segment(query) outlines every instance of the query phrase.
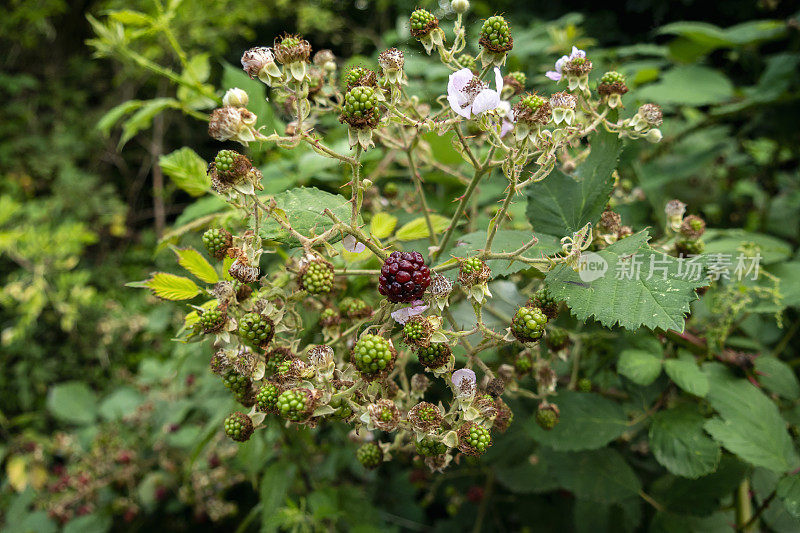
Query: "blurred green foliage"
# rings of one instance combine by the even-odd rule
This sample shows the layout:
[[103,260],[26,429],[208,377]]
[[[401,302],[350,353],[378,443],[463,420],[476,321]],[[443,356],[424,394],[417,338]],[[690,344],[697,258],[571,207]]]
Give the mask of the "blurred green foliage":
[[[512,405],[518,421],[480,464],[470,462],[439,476],[396,462],[373,474],[359,468],[343,429],[262,431],[233,455],[218,438],[219,416],[230,399],[206,369],[207,356],[201,346],[170,343],[178,318],[145,293],[122,287],[127,280],[143,279],[152,266],[159,221],[168,240],[203,227],[224,207],[210,195],[195,201],[165,167],[166,183],[156,184],[153,170],[174,150],[193,145],[205,161],[214,150],[193,115],[211,108],[214,89],[245,85],[252,96],[264,86],[249,82],[236,65],[241,50],[253,43],[267,44],[282,30],[302,31],[316,44],[372,62],[381,47],[410,45],[401,22],[416,2],[310,2],[96,1],[79,8],[62,1],[14,2],[0,22],[0,42],[6,51],[0,85],[3,101],[0,140],[0,410],[0,514],[6,531],[57,531],[60,517],[43,511],[82,494],[64,531],[134,531],[146,528],[272,530],[459,530],[481,525],[488,531],[730,530],[732,492],[747,475],[759,503],[777,490],[778,500],[763,515],[762,527],[775,531],[800,531],[791,490],[763,465],[754,466],[726,453],[716,472],[693,479],[666,472],[649,454],[640,418],[658,396],[663,374],[646,387],[631,387],[634,372],[621,377],[613,369],[619,352],[642,341],[587,325],[584,331],[594,333],[584,371],[598,387],[618,389],[629,397],[620,407],[593,393],[590,401],[606,421],[594,429],[600,448],[578,442],[568,450],[547,448],[548,438],[529,423],[530,405]],[[777,400],[795,439],[800,425],[796,364],[800,271],[800,153],[800,42],[797,17],[785,2],[726,2],[712,9],[699,2],[640,0],[609,7],[593,4],[534,6],[508,2],[472,2],[474,20],[503,10],[515,24],[512,69],[525,65],[534,86],[556,56],[574,45],[595,45],[595,70],[623,67],[637,97],[662,102],[667,116],[662,144],[625,149],[622,185],[646,201],[616,206],[627,224],[660,226],[663,203],[677,196],[719,230],[708,238],[709,247],[727,250],[755,245],[771,254],[765,268],[781,279],[778,303],[751,287],[725,286],[713,289],[693,310],[695,319],[729,347],[771,355],[760,361],[765,391]],[[258,153],[270,194],[301,184],[335,191],[343,177],[307,151],[280,160],[275,152]],[[714,385],[725,378],[713,367],[701,376],[673,377],[681,368],[663,369],[685,388],[709,386],[715,410]],[[460,185],[434,173],[427,179],[441,186],[431,208],[444,212]],[[443,81],[447,73],[429,66],[415,48],[408,75]],[[142,67],[143,61],[169,69],[188,82],[178,89]],[[283,128],[279,107],[266,104],[256,112],[268,127]],[[585,401],[566,391],[558,404],[578,411]],[[698,414],[688,410],[677,420],[691,436]],[[441,140],[441,163],[456,164],[448,140]],[[73,487],[74,478],[89,471],[92,491]],[[617,439],[633,440],[634,447],[601,447]],[[105,113],[120,104],[127,105],[113,121]],[[171,265],[172,254],[161,252],[155,261]],[[489,203],[497,194],[488,186],[480,194]],[[614,419],[629,424],[622,432],[612,428]],[[69,489],[53,490],[66,474]],[[121,462],[119,453],[132,450],[135,457]],[[91,53],[121,61],[93,61]],[[120,41],[138,55],[121,54]],[[646,507],[641,494],[657,503]],[[563,326],[580,327],[567,317]]]

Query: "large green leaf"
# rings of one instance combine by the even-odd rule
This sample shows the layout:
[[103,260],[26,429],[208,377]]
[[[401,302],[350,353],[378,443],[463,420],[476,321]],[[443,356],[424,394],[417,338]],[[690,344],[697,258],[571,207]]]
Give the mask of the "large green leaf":
[[212,284],[219,282],[219,275],[211,264],[196,250],[192,248],[187,248],[183,249],[177,248],[172,248],[178,258],[178,263],[184,268],[202,281]]
[[[604,261],[608,268],[603,275],[591,281],[583,281],[577,272],[568,266],[560,264],[547,274],[545,280],[548,290],[558,299],[565,300],[575,316],[583,321],[593,317],[608,328],[616,324],[629,329],[636,329],[643,325],[652,329],[658,328],[684,331],[684,314],[689,311],[689,303],[697,298],[695,289],[705,284],[703,279],[692,280],[692,276],[682,276],[677,259],[658,252],[649,246],[647,230],[621,240],[598,252],[590,263],[597,265]],[[637,276],[635,271],[638,264],[641,268]],[[654,265],[651,277],[650,264]]]
[[653,354],[645,350],[633,349],[622,351],[617,366],[619,373],[626,377],[635,383],[645,386],[651,384],[658,377],[661,372],[662,366],[662,359],[660,355]]
[[755,358],[755,369],[758,373],[758,381],[767,389],[789,400],[797,400],[800,396],[800,384],[792,368],[786,363],[774,357],[763,355]]
[[764,394],[747,380],[736,378],[725,368],[716,362],[705,365],[704,370],[709,377],[710,385],[708,400],[719,415],[706,422],[704,428],[727,449],[750,463],[781,473],[788,471],[796,467],[800,461],[786,427],[786,422],[781,416],[776,405]]
[[590,450],[600,448],[621,435],[628,427],[627,420],[621,407],[615,402],[593,393],[582,393],[571,391],[562,391],[552,400],[560,409],[560,421],[552,430],[546,431],[531,420],[527,425],[528,431],[535,440],[558,451],[567,451]]
[[[292,227],[302,235],[308,235],[312,233],[319,235],[333,226],[332,220],[323,213],[326,208],[342,220],[349,221],[351,214],[351,204],[343,196],[326,192],[313,187],[297,187],[274,196],[277,207]],[[277,221],[269,219],[264,222],[260,230],[261,237],[292,245],[299,243],[283,229]],[[341,239],[341,235],[334,235],[330,242],[334,243]]]
[[695,409],[688,407],[678,407],[657,413],[654,417],[650,429],[650,446],[658,462],[664,466],[672,473],[683,477],[696,478],[713,472],[719,463],[721,452],[720,446],[706,435],[703,430],[703,424],[705,420]]
[[140,282],[131,282],[126,284],[126,286],[138,288],[148,288],[152,290],[154,294],[160,298],[173,301],[190,299],[196,296],[200,293],[200,289],[191,279],[167,273],[159,272],[155,272],[150,279]]
[[637,95],[640,99],[653,101],[662,104],[669,104],[699,106],[722,103],[731,99],[734,94],[734,87],[730,80],[724,75],[710,68],[697,65],[684,65],[673,68],[664,74],[659,82],[645,86],[639,90]]
[[47,398],[47,406],[50,413],[56,418],[63,422],[82,424],[92,423],[97,414],[97,399],[95,394],[85,382],[72,381],[59,384],[50,388]]
[[793,474],[780,480],[777,486],[777,494],[782,500],[787,511],[795,518],[800,519],[800,474]]
[[[397,230],[395,236],[400,241],[410,241],[429,237],[429,231],[425,217],[421,216],[405,224]],[[448,226],[451,219],[437,214],[430,214],[429,217],[435,234],[442,233]]]
[[562,487],[572,492],[579,498],[601,503],[618,503],[638,495],[641,489],[641,484],[634,471],[616,450],[607,448],[575,453],[560,453],[544,452],[542,460],[547,461],[550,469]]
[[705,247],[704,254],[724,254],[732,256],[730,269],[732,277],[739,260],[739,256],[743,256],[743,266],[745,270],[750,264],[749,256],[760,255],[759,264],[764,265],[786,260],[791,256],[792,246],[780,239],[768,235],[737,229],[711,229],[704,234]]
[[718,509],[720,500],[728,497],[748,471],[748,465],[729,455],[722,455],[718,467],[710,474],[694,479],[670,475],[666,475],[654,482],[649,489],[651,495],[669,511],[684,514],[707,515]]
[[605,208],[613,188],[612,173],[617,166],[620,144],[617,135],[602,131],[590,137],[591,151],[587,159],[579,165],[572,177],[558,170],[554,171],[545,179],[528,187],[528,198],[527,215],[535,231],[562,237],[574,233],[590,222],[596,222]]
[[[524,253],[522,257],[531,258],[538,258],[543,255],[551,255],[561,250],[561,245],[558,238],[550,235],[519,230],[499,230],[496,234],[492,244],[492,251],[496,253],[513,252],[529,242],[535,236],[539,241]],[[457,240],[456,246],[449,250],[450,255],[458,257],[468,257],[484,248],[486,240],[486,231],[478,231],[464,235]],[[518,261],[510,262],[506,260],[491,260],[486,262],[492,271],[493,277],[505,276],[529,268],[528,264]]]
[[701,371],[692,355],[687,353],[679,353],[678,358],[665,360],[664,367],[666,373],[675,384],[685,391],[699,397],[705,397],[709,389],[708,377]]
[[178,187],[193,196],[200,196],[208,192],[210,185],[210,179],[207,174],[207,166],[205,161],[189,147],[183,147],[159,158],[159,164],[164,172],[173,182]]

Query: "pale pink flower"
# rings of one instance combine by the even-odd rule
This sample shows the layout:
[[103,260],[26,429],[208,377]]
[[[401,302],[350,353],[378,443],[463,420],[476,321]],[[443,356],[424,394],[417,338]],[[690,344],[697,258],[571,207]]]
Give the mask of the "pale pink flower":
[[556,61],[555,66],[555,71],[548,71],[545,76],[554,81],[561,81],[563,74],[563,68],[566,63],[576,58],[585,58],[586,54],[584,50],[577,49],[574,45],[570,55],[565,55]]
[[472,117],[497,108],[501,101],[500,96],[503,86],[503,79],[499,69],[495,67],[495,74],[496,90],[490,89],[489,84],[477,78],[469,68],[462,69],[450,75],[448,83],[448,101],[453,111],[467,119]]
[[401,324],[406,324],[411,317],[419,315],[425,312],[428,308],[421,299],[412,302],[410,306],[402,308],[391,313],[392,318],[397,322]]
[[348,234],[343,238],[342,243],[345,250],[352,253],[362,253],[366,248],[365,244],[360,242],[353,236]]

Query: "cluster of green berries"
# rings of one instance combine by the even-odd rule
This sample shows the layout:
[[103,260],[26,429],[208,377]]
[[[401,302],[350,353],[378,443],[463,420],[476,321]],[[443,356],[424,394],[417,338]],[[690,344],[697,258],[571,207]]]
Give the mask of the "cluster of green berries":
[[521,104],[529,109],[533,112],[535,112],[545,104],[549,102],[547,99],[537,94],[526,94],[525,96],[521,97],[520,102]]
[[232,246],[232,237],[230,233],[223,229],[219,228],[213,228],[206,231],[202,237],[202,241],[209,254],[213,257],[219,260],[225,257],[227,250]]
[[529,353],[526,351],[517,356],[517,357],[514,361],[514,366],[517,373],[521,375],[524,375],[530,372],[532,368],[532,359]]
[[249,416],[237,411],[228,416],[224,422],[224,430],[226,435],[233,440],[239,442],[246,442],[252,435],[254,430],[253,423]]
[[458,60],[459,64],[464,68],[467,68],[473,71],[477,70],[477,61],[475,57],[467,53],[459,55]]
[[507,75],[516,82],[523,87],[525,86],[527,81],[527,77],[525,73],[520,71],[513,71]]
[[373,443],[365,443],[360,446],[356,452],[356,458],[365,468],[372,469],[377,468],[381,463],[383,459],[383,452],[377,444]]
[[340,319],[339,315],[335,309],[331,308],[325,308],[320,315],[320,324],[324,327],[328,326],[332,326],[338,324]]
[[540,405],[536,413],[535,418],[538,425],[543,429],[548,431],[553,429],[557,424],[559,420],[559,410],[552,405]]
[[532,305],[541,309],[547,318],[551,320],[557,317],[559,313],[559,303],[549,292],[544,286],[538,290],[534,294],[529,305]]
[[360,318],[368,316],[371,314],[372,310],[368,304],[361,299],[350,297],[345,297],[340,302],[338,306],[340,312],[346,317],[351,319],[354,318]]
[[559,351],[566,347],[570,341],[568,332],[564,329],[559,327],[552,327],[546,334],[545,341],[549,349],[553,351]]
[[608,71],[600,78],[600,84],[611,85],[616,83],[625,84],[627,78],[622,74],[616,71]]
[[470,257],[472,258],[460,259],[460,268],[458,278],[459,283],[465,286],[471,286],[477,283],[488,281],[488,269],[486,263],[478,257]]
[[438,19],[430,12],[424,9],[419,8],[412,12],[409,21],[410,32],[413,36],[418,37],[426,35],[438,26]]
[[274,374],[277,379],[281,380],[286,379],[289,375],[291,371],[292,363],[292,359],[288,358],[286,358],[279,360],[275,361],[274,366]]
[[386,423],[391,422],[394,418],[394,413],[392,409],[387,406],[383,406],[380,411],[378,418],[380,422],[384,422]]
[[376,86],[376,76],[374,71],[365,67],[357,66],[349,69],[342,80],[345,86],[349,89],[359,86]]
[[272,338],[274,333],[274,324],[269,318],[254,312],[251,312],[244,315],[239,322],[238,332],[241,337],[260,347],[264,347],[268,345]]
[[427,438],[416,442],[416,450],[418,455],[426,457],[436,456],[441,455],[447,452],[447,447],[444,443],[436,441],[435,440]]
[[533,342],[541,338],[544,334],[547,318],[540,308],[536,307],[520,307],[514,315],[511,325],[511,332],[520,342]]
[[415,415],[420,421],[428,423],[435,422],[439,420],[439,412],[435,405],[429,404],[424,404],[415,410]]
[[231,391],[238,402],[243,404],[250,403],[250,389],[252,382],[248,377],[241,375],[231,369],[223,377],[223,382],[226,388]]
[[406,343],[414,345],[423,344],[427,341],[428,335],[428,328],[425,319],[408,320],[403,329],[403,333]]
[[705,248],[705,244],[703,240],[699,239],[694,239],[680,238],[675,243],[676,250],[679,255],[688,256],[701,254]]
[[225,173],[229,172],[233,170],[236,159],[240,154],[232,150],[220,150],[215,157],[214,164],[218,172]]
[[447,363],[450,358],[451,352],[450,347],[444,343],[432,343],[428,346],[421,347],[417,350],[417,354],[420,364],[428,368],[438,368]]
[[460,439],[460,447],[461,451],[470,455],[479,455],[484,453],[492,443],[491,438],[490,431],[482,426],[471,422],[466,429],[461,431]]
[[310,414],[308,393],[307,389],[296,388],[287,390],[281,393],[277,398],[276,407],[279,414],[284,418],[291,421],[302,421],[308,418]]
[[337,398],[330,401],[328,405],[336,410],[330,416],[335,419],[340,420],[345,420],[351,417],[353,413],[352,408],[348,405],[347,401],[341,398]]
[[220,306],[218,306],[212,309],[205,310],[199,317],[198,323],[204,333],[212,333],[220,331],[224,326],[227,321],[227,312],[225,308]]
[[376,127],[380,118],[379,101],[379,97],[376,89],[372,87],[360,86],[356,86],[349,90],[345,95],[345,101],[342,111],[341,120],[347,123],[354,128]]
[[505,19],[498,14],[487,19],[484,23],[481,29],[479,43],[485,48],[494,53],[502,53],[511,50],[513,46],[513,38],[511,37],[509,25]]
[[332,265],[323,261],[310,261],[301,272],[300,279],[301,287],[312,294],[321,294],[328,293],[332,290],[334,279],[334,273]]
[[280,45],[287,47],[295,47],[301,45],[301,40],[299,36],[291,35],[286,35],[280,40]]
[[277,401],[281,391],[279,387],[273,383],[267,382],[261,388],[256,395],[256,402],[260,411],[265,412],[275,412],[277,408]]
[[352,362],[361,373],[367,375],[373,375],[390,370],[393,365],[394,356],[394,352],[388,340],[378,335],[369,334],[365,334],[356,342],[352,352]]

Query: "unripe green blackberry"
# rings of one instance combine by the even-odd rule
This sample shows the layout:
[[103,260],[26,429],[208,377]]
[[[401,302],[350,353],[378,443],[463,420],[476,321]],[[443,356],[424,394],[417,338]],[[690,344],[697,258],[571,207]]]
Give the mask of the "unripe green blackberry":
[[249,298],[253,291],[252,287],[248,284],[240,281],[240,280],[235,279],[231,281],[231,282],[237,301],[242,302]]
[[239,322],[238,332],[239,336],[262,348],[267,346],[271,340],[274,333],[274,323],[267,317],[254,312],[251,312],[244,315]]
[[474,285],[487,282],[491,276],[491,271],[486,263],[478,257],[472,257],[459,260],[460,266],[458,277],[458,282],[466,287],[470,287]]
[[563,349],[569,345],[570,341],[568,332],[564,329],[559,327],[553,327],[547,331],[545,338],[545,342],[549,349],[553,351],[558,351]]
[[627,78],[622,74],[616,71],[608,71],[600,78],[600,83],[609,85],[617,83],[625,84]]
[[321,260],[310,261],[303,266],[300,271],[298,280],[301,288],[312,294],[322,294],[329,293],[333,287],[334,275],[333,266],[328,262]]
[[237,411],[233,413],[225,419],[224,426],[225,434],[234,441],[241,442],[245,442],[252,436],[254,429],[253,423],[249,416]]
[[704,234],[706,227],[705,221],[701,218],[695,215],[689,215],[683,219],[679,230],[680,234],[688,240],[697,240]]
[[369,128],[373,128],[377,126],[380,119],[379,96],[376,87],[356,86],[346,92],[344,99],[345,99],[340,118],[340,122],[345,122],[352,127],[358,129]]
[[559,303],[549,292],[545,287],[542,287],[534,293],[534,295],[528,305],[531,305],[540,309],[549,320],[555,319],[559,313]]
[[468,455],[481,455],[490,447],[492,443],[490,431],[482,426],[473,422],[469,422],[464,424],[460,427],[458,432],[459,436],[459,450]]
[[261,388],[256,395],[256,400],[259,410],[263,412],[277,412],[277,400],[282,390],[275,384],[267,382]]
[[578,390],[582,392],[591,392],[592,388],[592,383],[590,379],[586,378],[582,378],[578,380],[577,385]]
[[368,68],[360,66],[354,66],[356,67],[351,67],[343,77],[342,81],[347,89],[351,89],[358,86],[366,86],[373,87],[377,86],[377,81],[375,72]]
[[467,68],[473,71],[477,71],[477,61],[475,57],[467,53],[459,55],[458,60],[459,64],[461,64],[463,68]]
[[365,443],[360,446],[356,452],[356,458],[365,468],[372,469],[377,468],[383,460],[383,453],[380,447],[374,443]]
[[240,403],[244,405],[252,405],[254,399],[251,392],[252,381],[247,377],[239,374],[233,370],[229,370],[223,377],[223,382],[226,388],[230,390],[233,394],[235,399]]
[[694,240],[683,238],[681,238],[675,241],[675,248],[678,255],[689,256],[702,254],[705,248],[704,240],[698,239]]
[[436,441],[435,440],[426,438],[420,441],[416,442],[416,451],[418,455],[426,457],[441,455],[447,452],[447,447],[444,443]]
[[511,328],[512,333],[520,342],[533,342],[541,338],[544,334],[547,318],[539,308],[533,307],[522,307],[517,310],[512,321]]
[[221,228],[212,228],[203,233],[202,240],[205,247],[210,255],[216,259],[220,260],[224,258],[228,249],[232,246],[232,234]]
[[236,160],[240,155],[238,152],[231,150],[220,150],[217,154],[214,160],[215,167],[219,173],[227,173],[233,171]]
[[506,20],[501,15],[494,15],[486,20],[481,29],[479,43],[488,50],[494,53],[502,53],[507,52],[513,48],[513,39],[510,34],[510,29]]
[[351,360],[358,370],[365,376],[374,376],[383,375],[393,368],[396,356],[396,352],[388,340],[378,335],[366,334],[361,336],[355,344],[352,351]]
[[325,308],[320,315],[320,324],[324,327],[332,326],[336,325],[340,322],[340,318],[338,314],[335,309],[331,308]]
[[445,343],[432,343],[428,346],[418,347],[417,354],[420,364],[428,368],[438,368],[445,364],[449,361],[452,352],[449,346]]
[[424,9],[419,8],[412,13],[409,20],[409,27],[411,35],[415,37],[420,37],[426,35],[439,26],[439,21],[432,13]]
[[202,312],[199,317],[198,323],[204,333],[215,333],[221,331],[227,322],[227,309],[223,306],[218,306],[215,308],[206,310]]
[[514,367],[516,371],[519,375],[524,375],[530,372],[532,368],[532,359],[530,355],[527,351],[520,353],[514,361]]
[[338,306],[339,310],[343,316],[349,319],[363,318],[370,316],[372,312],[372,308],[365,302],[362,299],[350,297],[345,297],[340,302]]
[[428,432],[441,426],[442,420],[442,415],[440,409],[434,404],[427,402],[420,402],[408,411],[407,418],[415,430],[420,431]]
[[535,417],[537,424],[545,430],[552,430],[557,424],[559,420],[559,412],[558,407],[554,404],[550,404],[543,402],[538,408]]
[[314,408],[313,395],[308,389],[300,388],[294,388],[282,392],[278,397],[276,404],[277,412],[284,418],[288,420],[297,422],[305,420],[312,414]]
[[527,93],[521,97],[519,101],[513,106],[513,111],[515,120],[524,122],[530,124],[536,124],[543,125],[548,123],[551,117],[552,111],[549,100],[535,93]]
[[508,87],[512,90],[511,94],[514,95],[520,94],[525,88],[527,78],[526,74],[520,71],[515,71],[507,74],[503,79],[504,83],[504,87]]
[[527,79],[527,77],[525,73],[520,71],[513,71],[508,74],[508,76],[515,80],[518,83],[524,87],[526,83]]
[[308,41],[304,39],[299,35],[284,34],[284,35],[275,39],[273,49],[275,59],[278,63],[286,65],[291,63],[300,61],[307,62],[311,54],[311,46]]
[[328,404],[336,411],[329,416],[336,420],[346,420],[350,418],[353,414],[352,408],[349,405],[346,400],[341,398],[333,400]]
[[431,328],[427,321],[424,317],[415,316],[408,320],[404,326],[403,331],[404,340],[406,344],[421,346],[427,344],[431,332]]

